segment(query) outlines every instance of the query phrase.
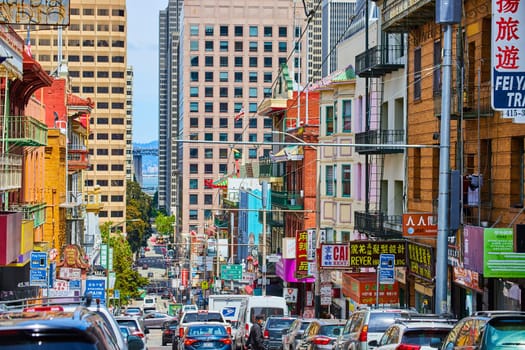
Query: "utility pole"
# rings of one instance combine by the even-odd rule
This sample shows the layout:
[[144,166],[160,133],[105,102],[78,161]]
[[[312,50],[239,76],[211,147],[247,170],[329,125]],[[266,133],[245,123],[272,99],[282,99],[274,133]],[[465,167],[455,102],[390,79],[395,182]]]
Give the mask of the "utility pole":
[[265,296],[266,294],[266,289],[267,283],[266,279],[267,269],[267,256],[266,228],[267,200],[268,182],[263,180],[261,184],[262,186],[262,192],[261,199],[262,197],[263,219],[263,227],[262,238],[263,242],[262,247],[262,295]]
[[451,103],[450,99],[451,87],[452,45],[452,24],[461,23],[461,1],[449,0],[436,0],[436,23],[443,24],[444,42],[442,64],[442,92],[441,111],[440,144],[439,183],[438,212],[438,228],[436,248],[436,293],[434,309],[436,313],[448,313],[448,304],[447,300],[448,284],[448,249],[449,215],[448,211],[450,195],[450,122],[450,113]]

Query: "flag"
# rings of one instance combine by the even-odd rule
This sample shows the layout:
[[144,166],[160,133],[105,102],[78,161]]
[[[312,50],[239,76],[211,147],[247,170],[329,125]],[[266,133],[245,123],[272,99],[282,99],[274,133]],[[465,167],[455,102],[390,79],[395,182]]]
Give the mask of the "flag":
[[241,118],[244,117],[245,112],[244,111],[244,107],[241,107],[240,111],[235,115],[235,119],[233,120],[237,121]]
[[28,24],[27,29],[27,37],[25,47],[25,51],[29,57],[33,57],[32,54],[31,49],[30,32],[30,27]]

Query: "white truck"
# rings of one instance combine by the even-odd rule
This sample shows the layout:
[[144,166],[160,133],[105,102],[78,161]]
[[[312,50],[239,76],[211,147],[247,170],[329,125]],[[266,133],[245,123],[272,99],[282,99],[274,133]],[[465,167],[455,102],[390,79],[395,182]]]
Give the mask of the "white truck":
[[232,338],[233,342],[232,347],[234,349],[243,349],[242,345],[244,341],[242,338],[243,334],[238,330],[244,326],[247,305],[249,297],[248,295],[232,294],[219,294],[215,295],[210,295],[208,301],[208,310],[219,311],[227,322],[231,324]]

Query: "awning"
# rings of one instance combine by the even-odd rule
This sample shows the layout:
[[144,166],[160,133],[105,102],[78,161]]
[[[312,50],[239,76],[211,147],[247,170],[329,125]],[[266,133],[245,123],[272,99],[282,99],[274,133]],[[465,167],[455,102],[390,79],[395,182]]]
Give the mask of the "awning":
[[275,154],[270,154],[270,158],[272,162],[296,161],[302,160],[304,156],[303,151],[303,146],[300,146],[296,145],[294,146],[287,146],[282,149]]

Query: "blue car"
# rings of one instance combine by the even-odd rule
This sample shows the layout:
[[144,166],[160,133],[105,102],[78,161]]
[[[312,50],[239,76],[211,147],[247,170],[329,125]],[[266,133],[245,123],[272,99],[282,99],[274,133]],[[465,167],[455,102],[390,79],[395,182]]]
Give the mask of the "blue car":
[[[180,350],[212,349],[217,350],[231,350],[232,346],[231,329],[223,324],[219,323],[208,322],[206,323],[193,323],[187,326],[183,331],[182,327],[180,331],[184,333],[179,335],[178,348]],[[174,344],[173,349],[176,349]]]

